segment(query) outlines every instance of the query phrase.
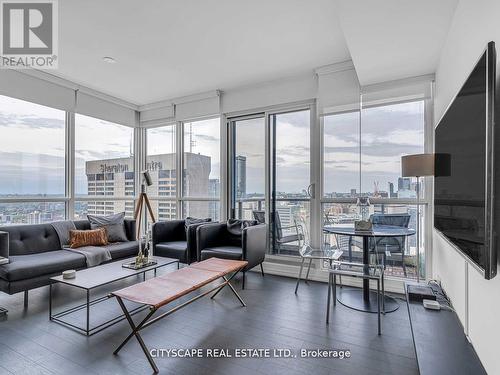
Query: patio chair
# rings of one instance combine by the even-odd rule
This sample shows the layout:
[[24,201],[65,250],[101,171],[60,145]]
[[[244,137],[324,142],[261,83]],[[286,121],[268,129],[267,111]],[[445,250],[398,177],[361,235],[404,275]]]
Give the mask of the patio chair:
[[[279,213],[277,211],[275,217],[276,221],[276,242],[278,249],[278,254],[280,253],[281,247],[285,244],[295,242],[299,242],[301,239],[301,233],[299,233],[299,227],[294,219],[294,224],[286,226],[282,225]],[[253,216],[256,221],[260,223],[265,223],[265,211],[258,211],[253,211]],[[287,230],[288,229],[292,229],[292,233],[285,235],[283,230]]]
[[[378,263],[379,255],[382,255],[382,263],[385,270],[388,252],[391,256],[395,254],[401,254],[403,272],[405,277],[407,276],[405,261],[406,241],[406,237],[402,236],[400,237],[380,237],[375,240],[372,238],[369,239],[369,252],[375,255],[375,256]],[[410,214],[371,214],[370,220],[374,226],[396,226],[408,228],[410,220]],[[354,239],[352,243],[360,247],[362,246],[359,240]]]

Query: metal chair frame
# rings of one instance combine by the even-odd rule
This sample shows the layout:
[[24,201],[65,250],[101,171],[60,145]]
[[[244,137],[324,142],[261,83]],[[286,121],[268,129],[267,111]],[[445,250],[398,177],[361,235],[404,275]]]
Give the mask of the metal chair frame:
[[[313,260],[321,260],[329,262],[329,266],[331,269],[332,262],[338,260],[338,258],[334,258],[330,256],[324,255],[309,255],[305,256],[299,251],[301,258],[301,263],[299,273],[296,284],[295,290],[295,294],[297,294],[300,281],[302,278],[302,274],[305,261],[307,257],[309,260],[306,276],[304,280],[307,284],[309,277],[311,265]],[[309,248],[309,238],[307,230],[304,226],[296,224],[299,229],[299,245],[301,249],[305,246]],[[318,252],[322,252],[319,249]]]
[[327,305],[326,324],[329,324],[330,311],[331,305],[331,295],[333,291],[333,305],[336,306],[336,291],[337,283],[336,276],[342,277],[342,276],[359,278],[371,280],[375,280],[377,284],[377,304],[378,326],[378,335],[381,335],[381,313],[385,315],[385,297],[384,274],[384,268],[380,265],[369,265],[367,269],[375,269],[374,274],[366,273],[363,271],[354,271],[346,269],[341,269],[342,266],[359,267],[365,267],[363,264],[350,262],[340,262],[336,261],[330,269],[329,274],[328,290]]

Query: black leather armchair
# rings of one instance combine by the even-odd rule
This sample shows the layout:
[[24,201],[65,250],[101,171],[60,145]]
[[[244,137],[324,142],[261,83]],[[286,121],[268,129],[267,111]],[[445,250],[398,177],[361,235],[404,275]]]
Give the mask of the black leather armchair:
[[190,224],[186,231],[185,220],[175,220],[158,222],[153,224],[152,229],[152,242],[154,255],[159,256],[179,259],[180,262],[187,264],[198,261],[196,246],[196,230],[198,226],[209,223],[212,219],[205,219],[205,222]]
[[241,230],[241,235],[237,234],[229,230],[226,222],[221,223],[212,223],[197,227],[197,245],[198,259],[201,261],[212,257],[216,257],[225,259],[242,260],[248,261],[248,265],[243,270],[242,288],[244,289],[245,283],[245,272],[260,264],[262,275],[264,275],[262,264],[265,258],[266,248],[266,224],[260,224],[247,227]]

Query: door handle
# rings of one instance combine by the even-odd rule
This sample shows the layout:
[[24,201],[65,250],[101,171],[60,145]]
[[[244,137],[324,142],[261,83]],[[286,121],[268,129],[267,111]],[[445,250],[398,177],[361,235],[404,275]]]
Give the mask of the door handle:
[[307,191],[307,193],[310,198],[314,199],[315,197],[315,185],[316,184],[312,183],[308,186]]

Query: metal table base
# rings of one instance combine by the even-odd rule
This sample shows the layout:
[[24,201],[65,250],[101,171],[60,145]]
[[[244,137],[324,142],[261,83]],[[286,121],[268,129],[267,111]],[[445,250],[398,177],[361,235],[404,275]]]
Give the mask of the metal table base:
[[[367,301],[363,296],[363,290],[356,288],[346,288],[345,286],[337,289],[337,301],[347,307],[362,312],[377,313],[377,295],[376,291],[369,291],[369,298]],[[392,297],[385,295],[385,313],[390,313],[396,311],[399,307],[398,302]]]
[[[127,317],[124,313],[95,326],[91,327],[90,307],[110,299],[110,295],[103,296],[92,300],[91,297],[91,289],[79,288],[78,286],[72,285],[72,287],[82,289],[86,291],[86,302],[53,314],[52,289],[53,284],[49,284],[49,320],[56,323],[71,329],[86,336],[91,336],[123,320],[127,319]],[[78,326],[62,318],[64,317],[85,309],[86,313],[85,327]],[[129,315],[134,315],[147,309],[147,306],[139,306],[129,311]],[[145,281],[146,277],[146,272],[153,271],[155,276],[158,268],[168,265],[166,264],[154,269],[145,270],[142,274]],[[116,281],[123,280],[123,278],[109,282],[111,283]],[[130,275],[130,277],[137,275],[138,274]]]

